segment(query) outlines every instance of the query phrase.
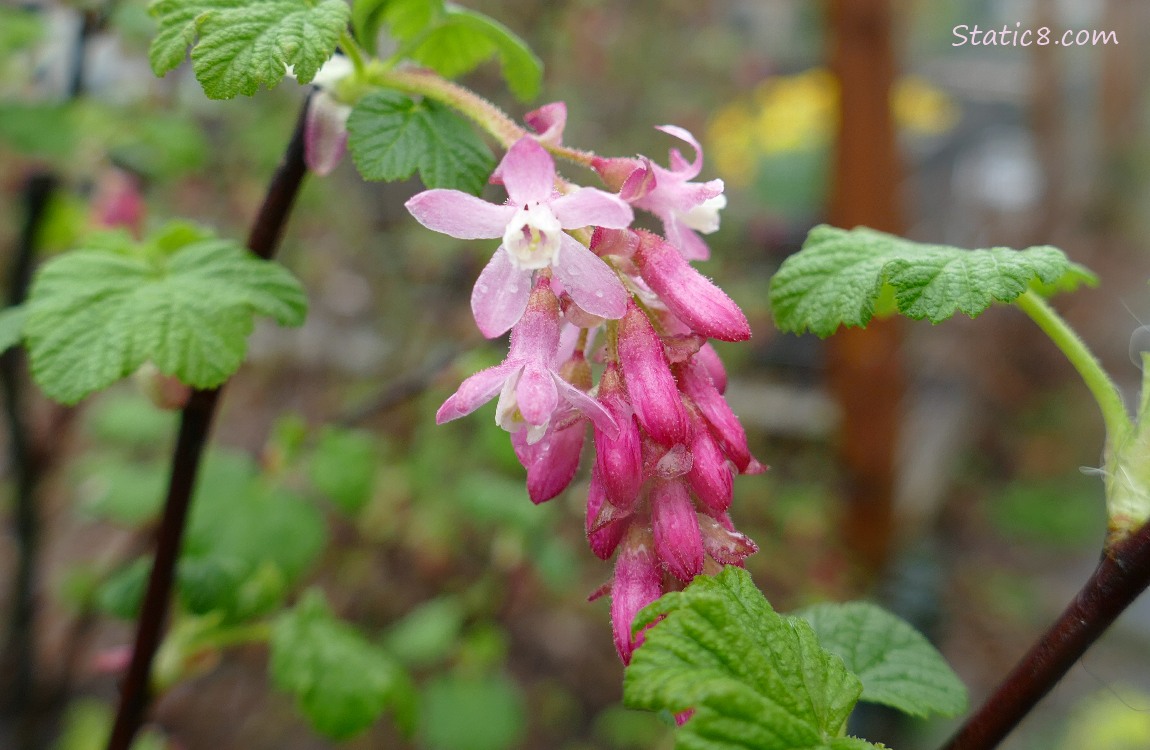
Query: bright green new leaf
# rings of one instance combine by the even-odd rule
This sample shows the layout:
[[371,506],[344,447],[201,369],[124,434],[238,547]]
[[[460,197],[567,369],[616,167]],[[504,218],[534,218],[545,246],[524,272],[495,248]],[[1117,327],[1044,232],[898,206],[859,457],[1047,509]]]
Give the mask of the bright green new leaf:
[[429,27],[432,23],[444,10],[443,0],[354,0],[352,8],[351,20],[357,41],[371,54],[375,54],[377,38],[381,24],[386,23],[391,36],[399,41],[409,41]]
[[927,319],[936,324],[959,312],[975,317],[996,301],[1010,303],[1032,286],[1049,290],[1064,290],[1095,282],[1094,276],[1086,269],[1069,261],[1062,251],[1046,245],[1019,251],[1006,248],[971,250],[919,243],[862,227],[847,231],[823,225],[812,229],[801,251],[786,260],[770,282],[770,300],[777,327],[795,333],[808,329],[822,337],[830,336],[840,325],[865,327],[875,313],[875,306],[886,285],[893,287],[897,310],[914,320]]
[[865,601],[840,604],[821,604],[799,611],[796,616],[810,623],[823,647],[842,658],[847,668],[861,680],[863,687],[861,700],[890,706],[912,715],[925,717],[933,713],[956,717],[967,709],[967,696],[965,687],[937,650],[909,624],[879,607]]
[[858,679],[844,668],[842,660],[821,648],[810,625],[778,615],[754,585],[748,573],[736,567],[728,567],[716,577],[700,575],[682,592],[669,593],[639,613],[634,628],[641,628],[665,617],[646,633],[644,644],[635,652],[624,680],[624,702],[630,707],[679,713],[694,708],[694,715],[677,733],[676,747],[685,750],[839,750],[876,747],[861,740],[841,736],[841,731],[863,688]]
[[494,56],[498,56],[503,76],[512,92],[522,101],[529,101],[538,95],[542,80],[542,64],[522,39],[502,24],[482,14],[449,5],[440,23],[422,38],[408,53],[411,58],[450,78],[463,75]]
[[371,726],[388,707],[393,708],[398,723],[409,728],[413,720],[413,687],[408,676],[383,650],[366,639],[351,626],[334,618],[321,593],[314,590],[307,593],[295,608],[283,614],[275,623],[271,640],[270,672],[277,687],[296,696],[298,708],[319,732],[333,739],[346,739]]
[[378,91],[363,97],[348,119],[349,146],[358,169],[365,179],[392,181],[407,179],[417,170],[427,188],[453,188],[476,194],[480,191],[494,168],[494,157],[482,140],[469,125],[444,106],[426,99],[417,102],[401,94],[389,91]]
[[150,360],[160,371],[198,389],[218,386],[238,369],[244,357],[255,314],[267,315],[284,325],[300,325],[306,314],[306,296],[298,281],[283,266],[256,258],[234,242],[226,240],[196,240],[177,248],[165,248],[157,242],[135,245],[122,234],[111,233],[92,238],[88,248],[66,253],[48,262],[36,275],[28,303],[24,333],[34,378],[47,395],[63,403],[73,403],[131,373]]
[[208,97],[226,100],[240,94],[253,95],[261,85],[271,88],[278,84],[290,66],[295,77],[302,83],[311,82],[320,67],[331,57],[350,18],[350,8],[344,0],[154,0],[150,10],[159,22],[159,29],[150,49],[150,58],[154,72],[161,77],[181,63],[190,45],[194,72]]
[[528,101],[538,95],[542,80],[542,63],[522,39],[507,27],[486,15],[438,0],[356,0],[352,13],[352,21],[358,40],[369,49],[373,49],[380,25],[386,25],[391,36],[401,43],[396,56],[413,60],[434,70],[446,77],[453,78],[468,73],[481,64],[495,57],[499,59],[503,76],[512,92],[522,101]]

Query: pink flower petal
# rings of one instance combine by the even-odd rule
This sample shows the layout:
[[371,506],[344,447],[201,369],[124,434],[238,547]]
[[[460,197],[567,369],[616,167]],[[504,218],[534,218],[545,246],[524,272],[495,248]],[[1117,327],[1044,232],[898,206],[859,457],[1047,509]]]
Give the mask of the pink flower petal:
[[621,229],[630,225],[634,218],[632,208],[618,196],[593,188],[578,188],[572,192],[555,199],[551,203],[551,209],[564,229],[575,229],[588,226],[597,226],[615,229]]
[[612,415],[597,401],[571,384],[555,375],[555,382],[562,396],[577,409],[592,421],[597,430],[613,437],[618,434],[619,426]]
[[524,120],[537,134],[537,138],[540,142],[552,145],[557,145],[561,144],[567,118],[567,111],[565,103],[561,101],[547,104],[524,115]]
[[605,487],[597,471],[593,470],[588,494],[586,528],[589,545],[596,556],[604,560],[609,559],[631,525],[632,514],[613,507],[606,498]]
[[540,365],[549,366],[555,362],[558,347],[561,321],[558,301],[551,290],[549,279],[541,278],[529,297],[525,311],[512,328],[509,357],[533,362]]
[[560,238],[561,242],[558,257],[552,266],[554,272],[573,299],[587,313],[609,319],[620,319],[626,311],[629,297],[615,273],[605,262],[573,238],[564,233]]
[[431,189],[417,194],[407,201],[405,206],[416,219],[427,228],[460,239],[485,239],[502,237],[509,222],[517,210],[516,206],[496,205],[459,191],[443,189]]
[[516,388],[516,403],[526,423],[530,425],[545,425],[558,405],[558,391],[551,373],[543,367],[529,363],[525,367]]
[[652,438],[665,446],[672,446],[684,442],[688,436],[688,418],[667,361],[663,346],[645,313],[633,304],[623,318],[619,328],[618,347],[620,361],[630,402],[640,423]]
[[673,171],[684,179],[689,180],[698,175],[702,168],[703,152],[700,144],[690,132],[683,128],[673,125],[656,126],[656,129],[680,139],[691,145],[695,152],[695,157],[692,163],[687,163],[678,150],[670,150],[670,163]]
[[523,315],[531,290],[530,280],[531,270],[515,268],[504,248],[500,246],[477,280],[471,296],[471,306],[478,327],[485,337],[494,338],[502,335],[514,326]]
[[436,414],[436,422],[440,424],[462,417],[474,411],[497,395],[505,383],[521,365],[513,362],[506,362],[483,370],[465,379],[455,393],[445,401]]
[[679,250],[684,258],[689,261],[700,261],[709,259],[710,255],[709,248],[696,232],[685,225],[677,218],[670,216],[664,218],[664,229],[668,242]]
[[624,664],[629,663],[632,653],[641,643],[642,635],[632,637],[631,626],[636,614],[662,594],[662,582],[657,562],[653,553],[650,533],[634,526],[623,541],[615,569],[615,577],[612,589],[611,616],[616,648]]
[[556,174],[552,157],[535,139],[526,136],[515,143],[508,151],[500,165],[500,171],[506,189],[512,203],[520,206],[528,203],[545,202],[549,201],[553,192]]

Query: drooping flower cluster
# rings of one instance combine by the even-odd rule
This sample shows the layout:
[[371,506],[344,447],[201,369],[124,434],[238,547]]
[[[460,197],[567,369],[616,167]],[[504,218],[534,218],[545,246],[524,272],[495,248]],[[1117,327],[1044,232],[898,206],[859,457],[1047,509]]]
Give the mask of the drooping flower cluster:
[[[539,504],[560,494],[575,477],[590,423],[595,449],[587,507],[586,531],[591,549],[604,560],[617,553],[614,580],[609,586],[616,647],[625,664],[642,638],[631,637],[631,623],[639,609],[709,568],[740,562],[757,547],[734,528],[729,515],[734,475],[764,470],[749,452],[745,432],[725,400],[726,373],[708,339],[743,341],[752,333],[738,305],[687,262],[710,254],[699,234],[718,229],[718,210],[725,204],[722,181],[692,182],[702,168],[702,150],[689,132],[672,126],[660,128],[695,148],[692,162],[673,149],[668,170],[644,158],[594,159],[591,165],[615,194],[559,181],[548,148],[560,145],[567,110],[557,102],[527,115],[536,134],[513,143],[492,178],[506,187],[508,202],[496,205],[457,191],[437,189],[417,194],[405,205],[418,221],[429,228],[462,239],[503,239],[476,282],[471,301],[478,328],[490,339],[511,331],[509,353],[502,363],[468,377],[436,414],[439,423],[465,416],[497,396],[496,422],[508,432],[526,473],[530,498]],[[661,218],[666,237],[630,228],[633,205]],[[602,366],[597,385],[591,365]]]

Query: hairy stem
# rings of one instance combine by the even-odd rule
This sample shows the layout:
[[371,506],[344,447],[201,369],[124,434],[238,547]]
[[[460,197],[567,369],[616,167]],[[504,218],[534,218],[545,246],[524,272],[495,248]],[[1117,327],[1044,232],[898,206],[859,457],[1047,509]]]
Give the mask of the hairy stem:
[[983,750],[997,746],[1054,686],[1113,622],[1150,584],[1150,524],[1146,524],[1124,540],[1106,547],[1095,571],[1068,607],[1008,675],[995,692],[959,729],[941,750]]
[[[407,93],[421,95],[451,107],[470,119],[496,139],[504,148],[508,148],[521,138],[529,134],[497,106],[466,88],[447,80],[432,72],[418,69],[390,69],[381,65],[374,65],[369,70],[368,78],[374,84]],[[541,144],[554,155],[590,168],[595,157],[593,153],[561,145]]]
[[[164,510],[158,532],[156,552],[138,624],[131,661],[122,685],[119,705],[112,733],[107,746],[108,750],[128,750],[142,723],[149,699],[149,686],[152,663],[161,640],[195,481],[222,386],[214,390],[195,391],[183,411]],[[304,159],[304,132],[308,102],[305,100],[282,161],[271,180],[262,205],[249,234],[247,247],[260,258],[269,259],[273,256],[306,171]]]
[[1132,431],[1132,425],[1119,391],[1097,359],[1080,338],[1040,295],[1032,291],[1026,291],[1014,301],[1048,336],[1063,353],[1078,372],[1097,402],[1102,414],[1106,429],[1108,445],[1114,445],[1123,441]]

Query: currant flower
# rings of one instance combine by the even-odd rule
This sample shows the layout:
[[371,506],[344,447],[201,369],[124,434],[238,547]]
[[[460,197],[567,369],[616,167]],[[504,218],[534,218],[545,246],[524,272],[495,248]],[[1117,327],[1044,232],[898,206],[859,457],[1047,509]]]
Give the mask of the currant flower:
[[697,233],[709,234],[718,230],[720,225],[719,211],[727,205],[722,179],[700,182],[691,181],[701,172],[703,159],[702,146],[688,130],[673,125],[666,125],[656,128],[685,142],[695,150],[694,160],[688,162],[677,148],[669,151],[670,170],[660,166],[647,159],[596,159],[593,166],[609,186],[621,189],[621,196],[637,207],[650,212],[662,220],[666,239],[689,260],[706,260],[710,254],[709,248]]
[[542,278],[532,293],[524,315],[512,331],[508,357],[500,364],[481,371],[466,379],[459,388],[439,409],[436,416],[437,423],[442,424],[469,414],[499,394],[495,419],[499,426],[513,434],[526,430],[526,444],[536,444],[547,434],[553,416],[563,406],[559,398],[614,436],[618,429],[613,416],[594,399],[564,379],[554,365],[559,343],[560,314],[558,301],[550,287],[550,279]]
[[511,146],[497,170],[510,197],[507,204],[497,205],[456,190],[434,189],[419,193],[406,203],[407,210],[425,227],[461,239],[502,238],[502,243],[476,282],[471,299],[473,315],[481,332],[490,339],[501,335],[515,325],[525,311],[535,273],[548,268],[582,310],[602,318],[617,319],[625,314],[628,296],[617,276],[603,260],[562,230],[596,226],[619,229],[629,225],[634,217],[630,206],[618,196],[591,188],[577,188],[562,196],[555,191],[556,170],[551,156],[534,138],[526,136]]

